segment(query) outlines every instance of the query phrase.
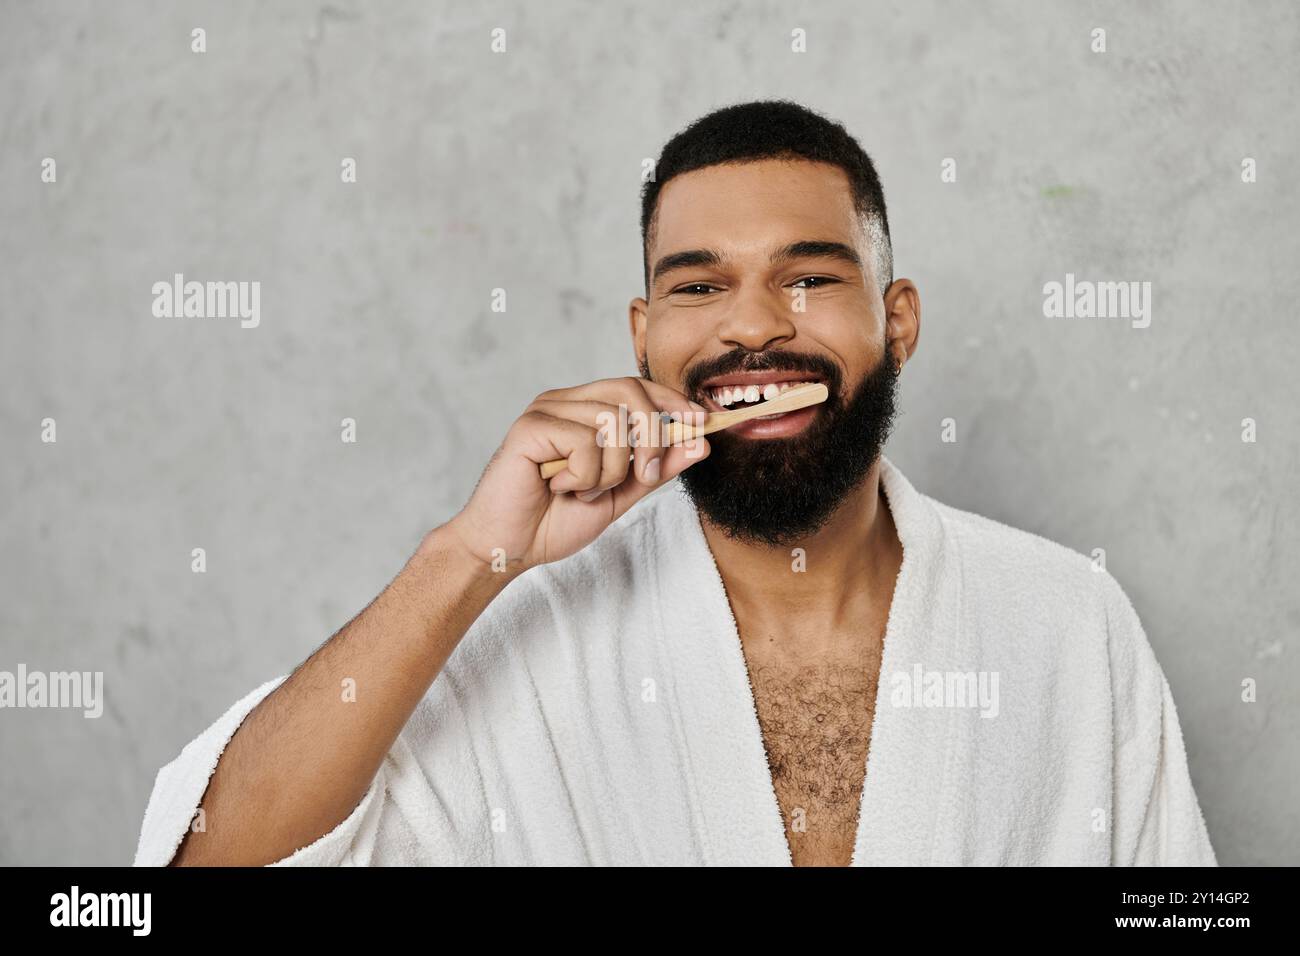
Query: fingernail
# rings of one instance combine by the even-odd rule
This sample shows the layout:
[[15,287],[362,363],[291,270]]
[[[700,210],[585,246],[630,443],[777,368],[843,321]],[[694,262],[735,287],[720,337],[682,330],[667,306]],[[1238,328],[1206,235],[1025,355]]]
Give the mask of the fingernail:
[[644,482],[650,484],[658,483],[661,473],[661,457],[654,457],[644,466]]
[[690,402],[691,407],[698,412],[705,413],[707,414],[708,410],[705,406],[693,401]]
[[575,492],[575,496],[580,500],[587,502],[593,501],[603,493],[602,489],[597,488],[581,493]]

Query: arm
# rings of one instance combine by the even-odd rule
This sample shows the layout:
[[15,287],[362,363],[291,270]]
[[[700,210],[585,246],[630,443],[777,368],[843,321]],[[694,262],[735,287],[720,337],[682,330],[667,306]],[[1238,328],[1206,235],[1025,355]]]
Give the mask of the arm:
[[1172,693],[1132,603],[1117,582],[1108,574],[1102,577],[1107,602],[1108,638],[1113,690],[1114,774],[1114,817],[1112,863],[1119,866],[1217,866],[1216,859],[1191,779],[1180,724]]
[[1186,758],[1184,744],[1171,690],[1162,676],[1160,735],[1151,790],[1133,861],[1135,866],[1218,866],[1192,783]]
[[[402,727],[471,624],[515,574],[496,572],[465,553],[451,525],[431,532],[390,585],[362,612],[318,650],[249,714],[222,755],[202,802],[210,826],[202,832],[188,832],[172,865],[260,865],[281,859],[339,825],[358,804]],[[344,681],[354,681],[355,701],[344,701]]]
[[[709,453],[706,438],[670,448],[656,447],[640,436],[630,463],[628,434],[612,435],[604,425],[611,420],[646,435],[640,425],[665,410],[683,417],[704,411],[670,389],[637,379],[614,379],[542,394],[513,425],[462,512],[429,535],[386,590],[248,713],[218,759],[202,799],[206,827],[185,834],[172,865],[258,865],[278,861],[334,830],[358,808],[408,719],[472,624],[511,580],[531,567],[566,557],[586,546],[639,499]],[[192,807],[192,797],[178,797],[182,786],[199,786],[192,769],[166,784],[159,805]],[[568,467],[547,481],[540,478],[539,462],[567,457]],[[344,687],[355,688],[351,701],[344,698]]]

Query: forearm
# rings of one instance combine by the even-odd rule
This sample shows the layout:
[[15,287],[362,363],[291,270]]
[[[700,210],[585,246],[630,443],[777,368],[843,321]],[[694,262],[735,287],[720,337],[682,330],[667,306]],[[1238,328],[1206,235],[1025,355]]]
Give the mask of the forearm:
[[172,865],[261,865],[281,859],[332,830],[350,814],[363,797],[393,742],[469,627],[514,575],[494,573],[461,550],[453,532],[445,525],[431,533],[389,586],[362,612],[318,650],[247,717],[222,754],[202,802],[206,827],[201,832],[189,832]]

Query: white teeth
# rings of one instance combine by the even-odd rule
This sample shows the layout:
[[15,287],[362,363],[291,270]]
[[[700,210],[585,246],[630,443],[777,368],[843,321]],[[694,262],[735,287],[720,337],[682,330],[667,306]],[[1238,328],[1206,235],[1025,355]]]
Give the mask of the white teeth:
[[754,403],[760,401],[771,401],[791,389],[811,384],[810,382],[782,382],[763,385],[731,386],[711,390],[711,396],[720,406],[727,407],[740,402]]

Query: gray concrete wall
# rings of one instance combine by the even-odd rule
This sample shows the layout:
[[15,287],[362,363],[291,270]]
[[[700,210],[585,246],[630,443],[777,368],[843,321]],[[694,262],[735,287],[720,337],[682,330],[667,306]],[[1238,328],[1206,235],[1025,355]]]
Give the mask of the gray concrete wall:
[[[888,452],[925,492],[1106,558],[1135,603],[1177,698],[1193,776],[1222,863],[1300,863],[1297,636],[1297,298],[1297,9],[1294,4],[782,3],[221,3],[4,3],[0,45],[0,434],[0,668],[103,671],[107,704],[100,720],[61,710],[0,710],[0,863],[127,863],[156,770],[242,693],[299,662],[386,584],[426,530],[458,509],[510,420],[542,388],[634,372],[624,309],[641,284],[636,202],[642,161],[689,120],[720,104],[773,95],[798,99],[846,123],[877,161],[887,190],[898,272],[919,282],[923,304],[922,347],[904,374],[903,413]],[[261,282],[261,324],[154,318],[151,285],[174,275]],[[1044,319],[1042,285],[1065,276],[1152,282],[1152,322]],[[357,159],[359,182],[340,183],[341,158]],[[489,311],[492,288],[508,289],[508,313]],[[489,51],[490,29],[507,28],[507,53]],[[340,442],[341,418],[357,419],[358,443]],[[1090,52],[1092,28],[1107,29],[1107,53]],[[207,30],[207,53],[191,53],[191,28]],[[792,29],[806,29],[808,53],[790,52]],[[940,182],[943,158],[957,159],[957,183]],[[190,572],[194,547],[207,549],[207,573]],[[1241,182],[1242,158],[1257,160],[1258,182]],[[42,419],[57,420],[57,444],[41,442]],[[43,158],[57,160],[57,182],[41,182]],[[1241,702],[1245,678],[1258,681],[1258,702]],[[1257,442],[1241,441],[1242,419],[1257,421]],[[957,442],[940,441],[945,417],[956,419]]]

